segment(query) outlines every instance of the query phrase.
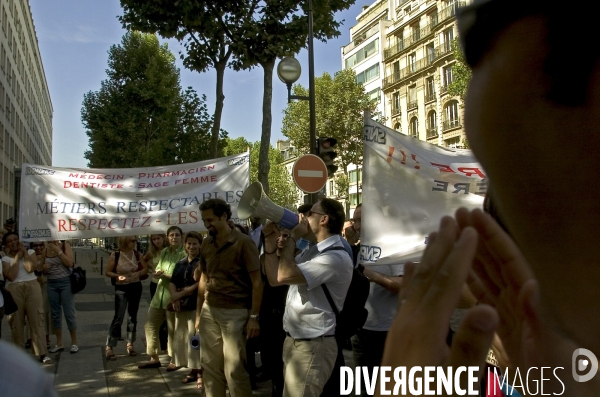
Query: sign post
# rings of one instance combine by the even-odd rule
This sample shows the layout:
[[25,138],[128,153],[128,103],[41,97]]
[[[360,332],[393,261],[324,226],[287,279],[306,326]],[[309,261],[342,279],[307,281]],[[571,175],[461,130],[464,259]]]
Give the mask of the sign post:
[[300,157],[295,163],[293,169],[293,178],[297,186],[303,191],[310,194],[319,192],[325,185],[327,180],[327,166],[321,158],[312,154],[308,154]]

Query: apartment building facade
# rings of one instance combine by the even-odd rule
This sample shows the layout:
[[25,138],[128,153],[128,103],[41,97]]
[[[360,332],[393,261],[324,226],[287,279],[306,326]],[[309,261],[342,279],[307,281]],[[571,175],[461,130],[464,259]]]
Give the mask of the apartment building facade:
[[456,9],[465,5],[466,1],[456,0],[390,0],[395,3],[390,13],[394,21],[387,30],[386,45],[384,52],[385,74],[382,87],[386,99],[384,103],[390,115],[387,121],[388,126],[402,133],[433,144],[448,147],[463,147],[465,137],[461,114],[462,105],[460,97],[451,96],[448,92],[448,86],[454,81],[453,72],[454,57],[452,43],[457,34],[455,19]]
[[0,42],[0,226],[7,218],[16,217],[17,199],[19,187],[15,172],[24,163],[52,165],[52,125],[53,109],[38,44],[36,33],[28,0],[0,0],[0,23],[1,27]]

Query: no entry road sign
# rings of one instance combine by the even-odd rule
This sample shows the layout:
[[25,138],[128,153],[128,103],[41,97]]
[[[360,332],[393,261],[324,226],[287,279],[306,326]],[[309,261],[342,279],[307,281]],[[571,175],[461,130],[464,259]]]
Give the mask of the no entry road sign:
[[319,156],[308,154],[300,157],[295,163],[293,169],[293,177],[296,184],[300,189],[306,193],[315,193],[319,191],[324,187],[327,180],[327,168],[324,162]]

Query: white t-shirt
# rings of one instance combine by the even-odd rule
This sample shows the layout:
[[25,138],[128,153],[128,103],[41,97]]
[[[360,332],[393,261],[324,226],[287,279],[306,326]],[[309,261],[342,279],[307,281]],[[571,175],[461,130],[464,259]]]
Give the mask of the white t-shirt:
[[[24,259],[21,258],[19,262],[19,269],[17,277],[12,282],[16,283],[17,282],[21,282],[34,280],[38,279],[34,272],[29,273],[25,268]],[[14,258],[7,256],[2,257],[2,262],[5,262],[12,266],[14,262]],[[29,255],[35,254],[35,251],[30,249],[28,252]],[[10,284],[10,281],[6,280],[6,285]]]
[[[368,311],[368,316],[363,328],[372,331],[388,331],[392,324],[394,318],[397,312],[398,304],[398,294],[393,293],[376,283],[371,283],[369,294],[365,307]],[[368,267],[372,270],[390,276],[403,276],[403,265],[375,265]]]

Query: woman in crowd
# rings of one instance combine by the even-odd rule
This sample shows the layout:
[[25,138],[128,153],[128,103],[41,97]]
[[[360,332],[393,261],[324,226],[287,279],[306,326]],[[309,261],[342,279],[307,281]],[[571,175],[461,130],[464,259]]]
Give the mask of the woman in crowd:
[[[45,315],[45,324],[46,340],[47,348],[50,348],[50,343],[49,336],[51,332],[51,313],[48,295],[47,290],[47,278],[43,271],[42,267],[43,263],[44,242],[32,242],[29,248],[35,251],[36,261],[36,268],[35,272],[37,279],[42,291],[43,303],[43,307]],[[26,335],[27,333],[27,326],[26,328]]]
[[50,358],[46,356],[47,352],[45,337],[45,324],[44,317],[38,314],[43,311],[43,301],[41,289],[34,272],[36,268],[36,258],[33,250],[27,251],[24,246],[19,240],[18,234],[14,232],[8,232],[3,237],[3,242],[5,249],[5,254],[2,258],[2,269],[4,277],[8,282],[7,287],[19,309],[8,317],[12,332],[13,342],[20,347],[24,347],[24,321],[27,314],[34,353],[39,356],[43,363],[48,364],[52,362]]
[[195,334],[195,318],[197,302],[197,294],[198,282],[194,278],[194,273],[200,262],[200,247],[203,239],[200,233],[194,231],[186,233],[184,240],[184,247],[188,257],[180,260],[175,266],[169,286],[171,298],[169,309],[175,312],[175,323],[172,346],[173,354],[172,360],[177,367],[187,367],[191,369],[190,373],[183,379],[183,383],[189,383],[198,381],[198,387],[202,387],[201,382],[200,356],[199,351],[190,347],[190,340]]
[[70,353],[77,353],[79,349],[77,342],[77,326],[75,316],[74,299],[74,295],[71,290],[71,283],[70,278],[71,270],[74,265],[74,256],[72,248],[68,242],[50,241],[43,251],[42,260],[42,269],[47,279],[47,287],[52,323],[56,337],[56,344],[54,348],[50,349],[52,353],[64,350],[62,335],[62,312],[64,314],[71,339],[71,344]]
[[115,291],[115,315],[109,329],[106,346],[106,356],[107,360],[113,360],[116,358],[113,350],[121,336],[121,328],[126,311],[128,311],[129,316],[127,324],[127,352],[129,356],[136,356],[133,344],[136,338],[137,318],[137,314],[142,292],[142,286],[140,278],[148,274],[148,268],[140,253],[135,250],[137,243],[137,236],[124,236],[118,238],[118,246],[119,250],[114,252],[109,258],[106,270],[105,275],[114,279]]
[[[144,255],[144,259],[148,265],[150,271],[153,275],[150,285],[150,295],[151,301],[155,294],[160,278],[156,276],[155,271],[160,259],[160,255],[163,250],[169,246],[167,239],[165,234],[152,234],[150,238],[150,246],[148,252]],[[160,326],[159,334],[160,348],[162,352],[166,352],[167,348],[168,333],[166,320]]]
[[156,291],[151,301],[146,323],[145,327],[145,331],[147,343],[147,354],[151,357],[150,361],[139,365],[139,369],[156,368],[161,366],[159,358],[159,331],[162,323],[166,320],[168,327],[168,340],[167,347],[168,353],[172,360],[166,370],[170,372],[180,369],[173,361],[173,351],[172,346],[175,317],[174,313],[166,310],[171,300],[169,288],[170,279],[176,264],[180,260],[187,256],[182,246],[182,230],[177,226],[171,226],[167,231],[167,239],[170,246],[161,252],[159,262],[155,270],[154,276],[160,278]]
[[151,279],[150,290],[151,299],[153,298],[157,288],[157,283],[159,282],[160,278],[156,276],[155,272],[158,264],[160,260],[160,255],[163,250],[169,246],[167,239],[165,234],[152,234],[150,240],[150,245],[149,249],[144,256],[144,259],[148,265],[149,272],[153,274]]

